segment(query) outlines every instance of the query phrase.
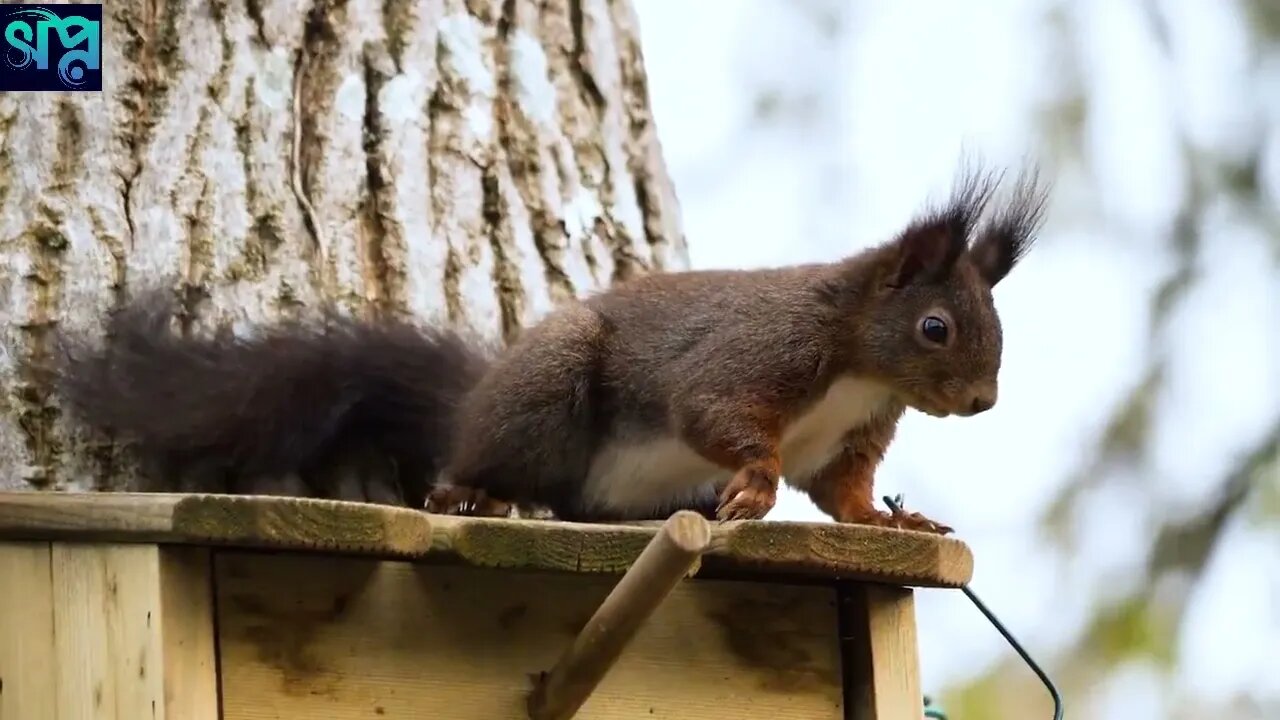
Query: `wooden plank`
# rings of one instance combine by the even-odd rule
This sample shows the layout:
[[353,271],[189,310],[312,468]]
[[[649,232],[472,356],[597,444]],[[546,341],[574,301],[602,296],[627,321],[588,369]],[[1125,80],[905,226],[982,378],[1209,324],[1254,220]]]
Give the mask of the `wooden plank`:
[[[335,720],[362,718],[448,718],[452,720],[523,720],[531,673],[550,667],[606,596],[616,580],[611,576],[507,571],[362,559],[220,551],[215,557],[224,720],[320,717]],[[835,720],[843,716],[835,595],[831,587],[687,579],[674,590],[640,630],[576,717],[594,720],[766,717],[776,720]]]
[[[103,494],[0,493],[0,537],[31,539],[96,539],[117,542],[160,542],[331,551],[391,558],[431,557],[482,567],[620,574],[632,564],[656,533],[655,525],[636,524],[616,525],[429,515],[415,510],[370,504],[284,497],[107,493]],[[959,587],[970,580],[974,564],[969,548],[958,539],[918,532],[850,524],[746,521],[715,524],[702,568],[716,575],[865,580],[920,587]]]
[[211,551],[205,548],[169,546],[160,549],[161,597],[161,634],[163,646],[164,696],[165,717],[171,720],[219,720],[216,651],[214,619]]
[[129,718],[218,720],[213,636],[208,561],[198,549],[172,555],[155,545],[52,544],[54,640],[58,719],[76,720],[82,718]]
[[389,556],[413,556],[425,553],[431,541],[430,522],[424,513],[402,508],[351,502],[281,497],[153,493],[59,493],[21,492],[0,493],[0,537],[91,540],[118,542],[185,543],[346,552],[372,552]]
[[704,517],[691,511],[680,511],[668,518],[649,545],[613,588],[551,670],[541,674],[529,699],[529,716],[535,720],[568,720],[575,715],[616,662],[639,629],[697,563],[710,540],[710,526]]
[[921,532],[851,524],[824,523],[740,521],[722,524],[713,535],[713,543],[704,562],[704,567],[717,568],[721,562],[728,568],[820,577],[863,580],[915,587],[957,587],[969,583],[973,570],[973,558],[969,547],[959,539]]
[[154,571],[157,549],[149,546],[73,545],[54,543],[52,551],[56,661],[58,689],[57,717],[69,719],[90,718],[146,717],[151,714],[151,702],[162,700],[161,674],[150,669],[151,661],[158,656],[160,626],[150,621],[158,606],[154,603],[159,589]]
[[[830,523],[737,521],[712,524],[712,541],[702,560],[702,567],[737,574],[772,574],[777,576],[857,579],[921,587],[959,587],[971,579],[974,559],[967,545],[956,539],[926,533],[868,526]],[[535,520],[433,516],[433,554],[451,555],[468,564],[483,567],[621,573],[635,560],[657,530],[652,524],[601,525]]]
[[852,720],[903,720],[920,718],[924,709],[919,677],[919,665],[913,593],[912,589],[871,584],[846,584],[840,590],[842,636],[847,644],[846,650],[848,699]]
[[53,717],[56,698],[51,560],[51,549],[48,542],[0,543],[0,720],[26,720],[34,718]]

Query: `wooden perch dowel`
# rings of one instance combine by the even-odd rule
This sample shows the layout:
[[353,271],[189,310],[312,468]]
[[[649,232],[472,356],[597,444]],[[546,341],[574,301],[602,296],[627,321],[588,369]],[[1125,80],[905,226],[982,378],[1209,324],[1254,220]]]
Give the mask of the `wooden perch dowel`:
[[643,623],[698,561],[711,540],[710,524],[701,516],[689,511],[680,511],[668,519],[612,590],[552,669],[539,677],[529,698],[528,709],[531,720],[566,720],[574,716],[619,657],[625,647]]

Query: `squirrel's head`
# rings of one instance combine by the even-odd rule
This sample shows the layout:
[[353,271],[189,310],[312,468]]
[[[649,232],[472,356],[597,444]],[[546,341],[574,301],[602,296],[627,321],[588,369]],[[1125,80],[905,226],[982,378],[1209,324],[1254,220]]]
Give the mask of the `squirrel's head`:
[[894,239],[861,258],[863,287],[853,330],[864,370],[887,381],[907,405],[934,416],[974,415],[996,405],[1002,350],[1002,328],[993,301],[992,290],[1031,248],[1044,212],[1047,196],[1033,171],[1024,173],[1004,206],[993,211],[983,224],[978,223],[999,184],[999,178],[986,173],[969,173],[960,181],[948,204],[915,220]]

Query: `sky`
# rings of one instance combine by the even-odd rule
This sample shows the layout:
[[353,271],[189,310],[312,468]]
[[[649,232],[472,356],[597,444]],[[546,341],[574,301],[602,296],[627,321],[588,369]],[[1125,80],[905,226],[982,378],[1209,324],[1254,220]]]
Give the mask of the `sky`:
[[[1210,0],[1079,0],[1062,13],[1068,32],[1045,22],[1055,2],[988,0],[981,15],[968,4],[924,1],[636,0],[659,137],[679,196],[693,267],[754,267],[831,260],[887,239],[928,202],[945,195],[963,154],[1015,171],[1026,158],[1037,159],[1056,186],[1039,246],[994,292],[1006,336],[1000,402],[994,410],[973,418],[906,417],[878,477],[877,495],[904,493],[909,506],[955,526],[977,558],[973,588],[1042,656],[1074,640],[1097,603],[1129,587],[1146,561],[1155,522],[1187,512],[1210,499],[1226,470],[1280,415],[1280,283],[1275,241],[1256,221],[1257,211],[1216,197],[1201,217],[1205,248],[1196,259],[1197,280],[1161,332],[1152,333],[1152,295],[1175,266],[1169,235],[1185,202],[1193,152],[1232,162],[1258,152],[1267,214],[1274,219],[1280,206],[1280,53],[1259,54],[1238,3]],[[1236,523],[1213,560],[1180,634],[1179,691],[1219,700],[1238,692],[1280,700],[1280,544],[1275,529]],[[1169,376],[1157,400],[1153,442],[1140,464],[1085,494],[1085,511],[1071,520],[1078,542],[1069,552],[1052,545],[1039,529],[1041,514],[1092,451],[1114,410],[1141,379],[1153,357],[1167,358]],[[1012,652],[958,593],[924,592],[918,600],[924,688],[964,681]],[[1089,718],[1162,717],[1169,699],[1147,668],[1137,665],[1118,671],[1088,702]],[[1047,131],[1079,95],[1088,99],[1081,125],[1062,151]],[[824,517],[799,494],[784,493],[771,519],[820,520]]]

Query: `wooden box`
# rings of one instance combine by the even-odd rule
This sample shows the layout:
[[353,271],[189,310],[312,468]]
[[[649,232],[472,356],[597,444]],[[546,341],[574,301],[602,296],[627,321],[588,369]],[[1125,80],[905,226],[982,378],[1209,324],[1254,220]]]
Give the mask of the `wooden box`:
[[[316,500],[198,495],[0,493],[0,720],[146,719],[215,720],[402,718],[493,720],[529,718],[530,689],[571,647],[590,649],[614,628],[601,604],[663,528],[654,525],[579,525],[555,522],[443,517],[397,508]],[[609,668],[573,717],[603,720],[639,718],[918,719],[922,716],[911,587],[963,585],[971,577],[972,555],[960,541],[918,533],[848,525],[769,522],[714,523],[687,577],[675,577]],[[579,637],[599,609],[594,637]],[[656,582],[639,577],[630,593]]]

